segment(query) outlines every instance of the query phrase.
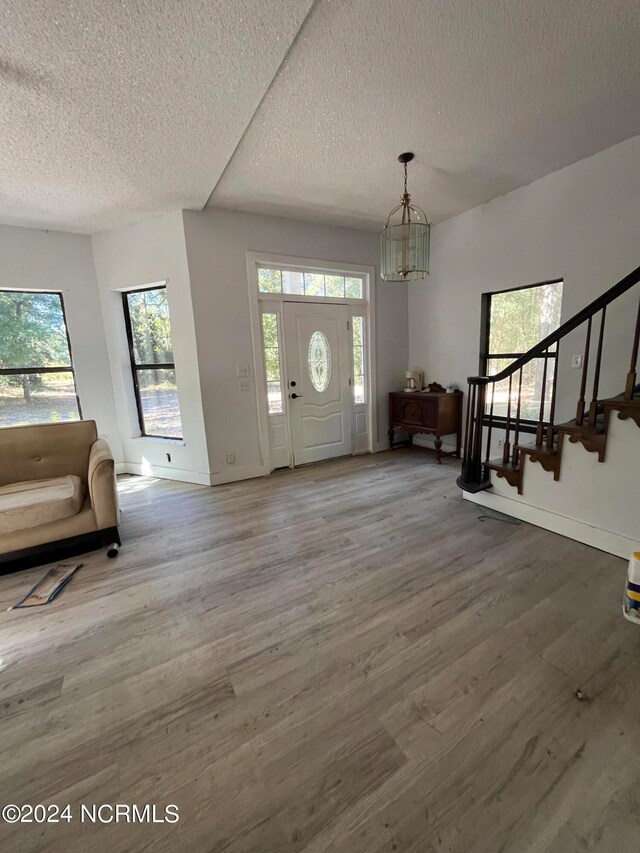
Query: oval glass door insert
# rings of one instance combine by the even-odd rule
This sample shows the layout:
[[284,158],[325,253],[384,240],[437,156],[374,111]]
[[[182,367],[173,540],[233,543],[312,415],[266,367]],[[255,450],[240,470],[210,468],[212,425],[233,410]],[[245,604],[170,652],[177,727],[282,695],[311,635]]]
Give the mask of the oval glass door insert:
[[317,330],[311,336],[308,351],[308,366],[310,378],[313,385],[317,392],[322,393],[326,390],[330,382],[332,365],[330,344],[327,337],[323,331]]

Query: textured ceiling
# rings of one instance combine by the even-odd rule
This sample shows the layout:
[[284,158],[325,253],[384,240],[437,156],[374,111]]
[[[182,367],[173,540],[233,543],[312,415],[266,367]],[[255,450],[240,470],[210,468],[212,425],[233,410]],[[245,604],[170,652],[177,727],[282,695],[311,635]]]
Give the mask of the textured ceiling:
[[410,189],[434,222],[459,213],[640,132],[640,7],[637,0],[84,0],[2,0],[0,10],[0,222],[91,233],[166,210],[208,204],[364,227],[378,227],[401,190],[400,151],[411,149],[417,156],[410,169]]
[[215,191],[209,204],[365,227],[379,226],[401,192],[401,169],[395,157],[406,149],[417,153],[409,174],[409,188],[434,222],[455,215],[640,133],[640,5],[637,0],[384,0],[319,0]]
[[202,207],[225,167],[312,4],[310,0],[90,0],[2,0],[0,12],[0,222],[90,232],[118,225],[169,209]]

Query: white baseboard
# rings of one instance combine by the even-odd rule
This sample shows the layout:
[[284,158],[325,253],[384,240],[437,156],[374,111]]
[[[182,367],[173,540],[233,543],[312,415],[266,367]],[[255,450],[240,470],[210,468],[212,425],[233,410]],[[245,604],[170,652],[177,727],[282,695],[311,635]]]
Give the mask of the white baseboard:
[[621,534],[595,527],[587,523],[521,502],[512,500],[486,490],[476,493],[462,492],[463,499],[532,524],[585,544],[628,560],[631,553],[640,548],[640,540],[634,540]]
[[116,470],[118,474],[126,473],[141,476],[148,476],[160,479],[165,479],[202,485],[221,485],[264,476],[268,474],[264,466],[243,467],[227,472],[204,473],[171,467],[154,465],[125,462],[126,463],[117,463]]
[[247,466],[239,467],[229,466],[228,471],[210,473],[209,481],[209,485],[221,485],[266,476],[270,473],[263,464],[254,466]]
[[152,465],[148,463],[144,465],[137,463],[126,462],[121,464],[124,470],[118,473],[126,473],[141,476],[150,476],[155,478],[172,480],[203,485],[210,485],[210,475],[207,473],[197,472],[165,466]]

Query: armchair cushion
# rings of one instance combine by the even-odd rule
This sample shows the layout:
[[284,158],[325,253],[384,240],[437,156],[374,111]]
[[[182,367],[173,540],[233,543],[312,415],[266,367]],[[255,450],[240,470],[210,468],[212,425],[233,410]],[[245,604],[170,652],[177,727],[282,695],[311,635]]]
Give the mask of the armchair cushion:
[[84,489],[81,479],[73,474],[60,477],[14,483],[0,487],[0,534],[7,534],[56,521],[76,515],[80,512],[84,499]]

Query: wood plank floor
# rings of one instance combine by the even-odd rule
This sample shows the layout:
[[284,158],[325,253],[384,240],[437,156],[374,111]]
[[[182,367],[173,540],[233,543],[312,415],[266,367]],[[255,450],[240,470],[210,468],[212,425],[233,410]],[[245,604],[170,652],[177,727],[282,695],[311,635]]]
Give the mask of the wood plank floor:
[[[43,573],[42,568],[0,578],[0,803],[72,804],[71,824],[0,826],[0,850],[15,851],[234,851],[238,853],[441,851],[500,853],[640,850],[640,630],[623,620],[620,608],[625,562],[528,525],[478,518],[483,510],[461,500],[453,462],[436,467],[430,454],[407,450],[333,462],[215,489],[135,478],[121,480],[124,548],[116,561],[94,552],[56,603],[37,611],[7,611]],[[177,804],[178,824],[80,823],[79,804]],[[589,699],[580,703],[573,694],[579,686]]]

